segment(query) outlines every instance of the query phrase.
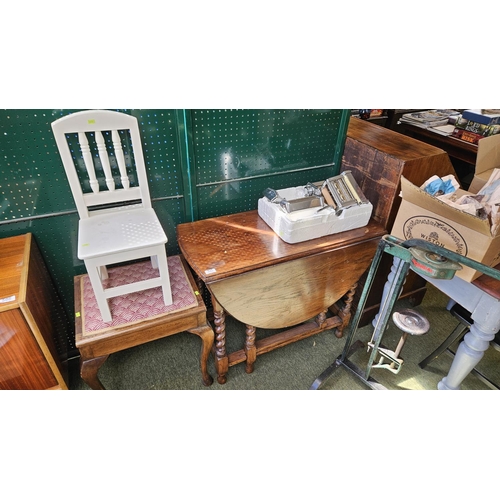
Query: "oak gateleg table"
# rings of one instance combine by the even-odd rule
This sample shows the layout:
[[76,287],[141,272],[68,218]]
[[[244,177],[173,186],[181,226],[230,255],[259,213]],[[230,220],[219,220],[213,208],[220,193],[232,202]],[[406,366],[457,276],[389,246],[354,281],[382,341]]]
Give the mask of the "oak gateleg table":
[[[339,339],[351,316],[350,310],[357,283],[372,261],[379,241],[386,232],[382,225],[372,220],[364,227],[294,244],[284,243],[254,210],[177,225],[178,244],[183,255],[199,281],[200,285],[204,284],[209,291],[213,309],[215,330],[214,355],[218,383],[226,383],[228,368],[244,361],[246,373],[252,373],[257,356],[328,329],[336,329],[335,334]],[[225,314],[230,315],[246,326],[245,342],[240,350],[230,353],[226,352]],[[270,329],[288,329],[257,341],[257,328]],[[340,308],[335,306],[342,298],[344,303]],[[327,315],[330,310],[335,315]]]

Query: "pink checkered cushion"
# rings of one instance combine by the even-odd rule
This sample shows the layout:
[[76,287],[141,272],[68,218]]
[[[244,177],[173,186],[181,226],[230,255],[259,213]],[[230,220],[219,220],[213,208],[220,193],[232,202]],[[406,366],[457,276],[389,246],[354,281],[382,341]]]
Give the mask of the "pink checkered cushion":
[[[127,324],[131,324],[197,306],[197,299],[187,277],[179,256],[175,255],[167,258],[173,302],[169,307],[164,305],[161,287],[144,290],[108,299],[112,316],[112,323],[103,322],[88,275],[83,276],[81,280],[83,306],[83,335],[92,335],[104,330]],[[158,269],[152,268],[150,260],[134,264],[107,269],[109,277],[104,283],[104,288],[126,284],[143,279],[147,279],[159,276]]]

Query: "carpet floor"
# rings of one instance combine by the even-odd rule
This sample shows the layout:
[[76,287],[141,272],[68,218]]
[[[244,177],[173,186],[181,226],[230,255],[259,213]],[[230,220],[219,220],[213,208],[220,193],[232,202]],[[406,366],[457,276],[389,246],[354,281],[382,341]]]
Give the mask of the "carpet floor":
[[[316,335],[257,357],[254,373],[249,374],[245,372],[243,363],[230,367],[225,385],[217,384],[213,359],[209,358],[209,370],[215,381],[210,387],[203,386],[199,369],[200,338],[185,332],[111,355],[99,372],[100,379],[106,388],[112,390],[201,390],[205,391],[250,390],[307,390],[320,374],[335,361],[344,348],[345,338],[338,339],[330,329]],[[445,353],[428,365],[426,369],[421,369],[417,364],[437,347],[451,332],[459,322],[446,310],[447,297],[430,284],[422,304],[413,308],[426,316],[431,326],[429,333],[422,336],[408,338],[401,354],[404,362],[398,375],[381,368],[373,368],[371,376],[390,390],[434,390],[441,379],[447,374],[452,362],[452,355]],[[321,390],[367,390],[368,386],[343,367],[339,367],[321,386]],[[490,347],[476,369],[500,386],[500,353]],[[232,318],[226,318],[227,336],[226,343],[229,353],[243,347],[245,327]],[[388,329],[384,335],[383,344],[390,349],[395,350],[401,333],[391,321]],[[70,389],[77,390],[89,389],[79,376],[77,363],[71,363],[70,368]],[[471,374],[463,381],[462,390],[481,390],[490,389],[477,377]],[[349,359],[364,371],[369,358],[366,349],[359,349]],[[358,330],[354,339],[366,343],[370,340],[373,328],[369,325]],[[405,301],[399,301],[395,309],[410,307]],[[257,330],[257,339],[272,332]]]

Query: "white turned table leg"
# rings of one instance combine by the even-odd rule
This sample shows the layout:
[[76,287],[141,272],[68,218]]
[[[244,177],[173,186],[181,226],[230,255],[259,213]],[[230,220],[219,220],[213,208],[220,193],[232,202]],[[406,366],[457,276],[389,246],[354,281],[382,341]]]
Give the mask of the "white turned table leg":
[[[472,318],[474,322],[458,348],[449,372],[438,384],[438,389],[445,390],[453,390],[460,389],[460,385],[468,374],[472,371],[479,362],[500,328],[500,301],[468,282],[462,280],[455,276],[452,280],[434,279],[421,274],[421,276],[453,300],[461,305],[472,313]],[[394,256],[392,267],[384,287],[381,303],[383,303],[389,291],[391,284],[394,280],[399,258]],[[376,326],[380,310],[371,324]]]
[[466,334],[463,340],[460,344],[455,355],[454,359],[447,376],[442,379],[438,384],[438,389],[443,390],[455,390],[460,389],[460,385],[468,374],[472,371],[481,359],[488,348],[490,341],[494,339],[497,330],[488,332],[476,322],[471,327],[470,332]]

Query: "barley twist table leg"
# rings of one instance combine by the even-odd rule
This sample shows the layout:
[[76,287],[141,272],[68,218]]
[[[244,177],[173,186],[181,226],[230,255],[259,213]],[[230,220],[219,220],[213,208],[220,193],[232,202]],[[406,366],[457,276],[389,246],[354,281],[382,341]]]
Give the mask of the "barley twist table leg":
[[215,335],[214,352],[218,383],[222,384],[226,383],[229,364],[229,362],[226,350],[225,339],[225,315],[223,309],[218,306],[214,301],[214,313]]
[[342,324],[335,330],[335,334],[337,338],[343,338],[343,332],[344,328],[348,325],[351,318],[351,308],[357,286],[356,282],[349,290],[346,295],[345,302],[344,306],[339,313],[339,316],[342,320]]
[[316,324],[320,327],[322,327],[326,320],[326,311],[323,311],[316,316],[315,320]]
[[246,356],[246,364],[245,369],[246,373],[252,373],[254,369],[254,364],[256,360],[257,355],[255,342],[256,338],[256,328],[250,325],[246,325],[246,331],[245,344],[244,348]]

